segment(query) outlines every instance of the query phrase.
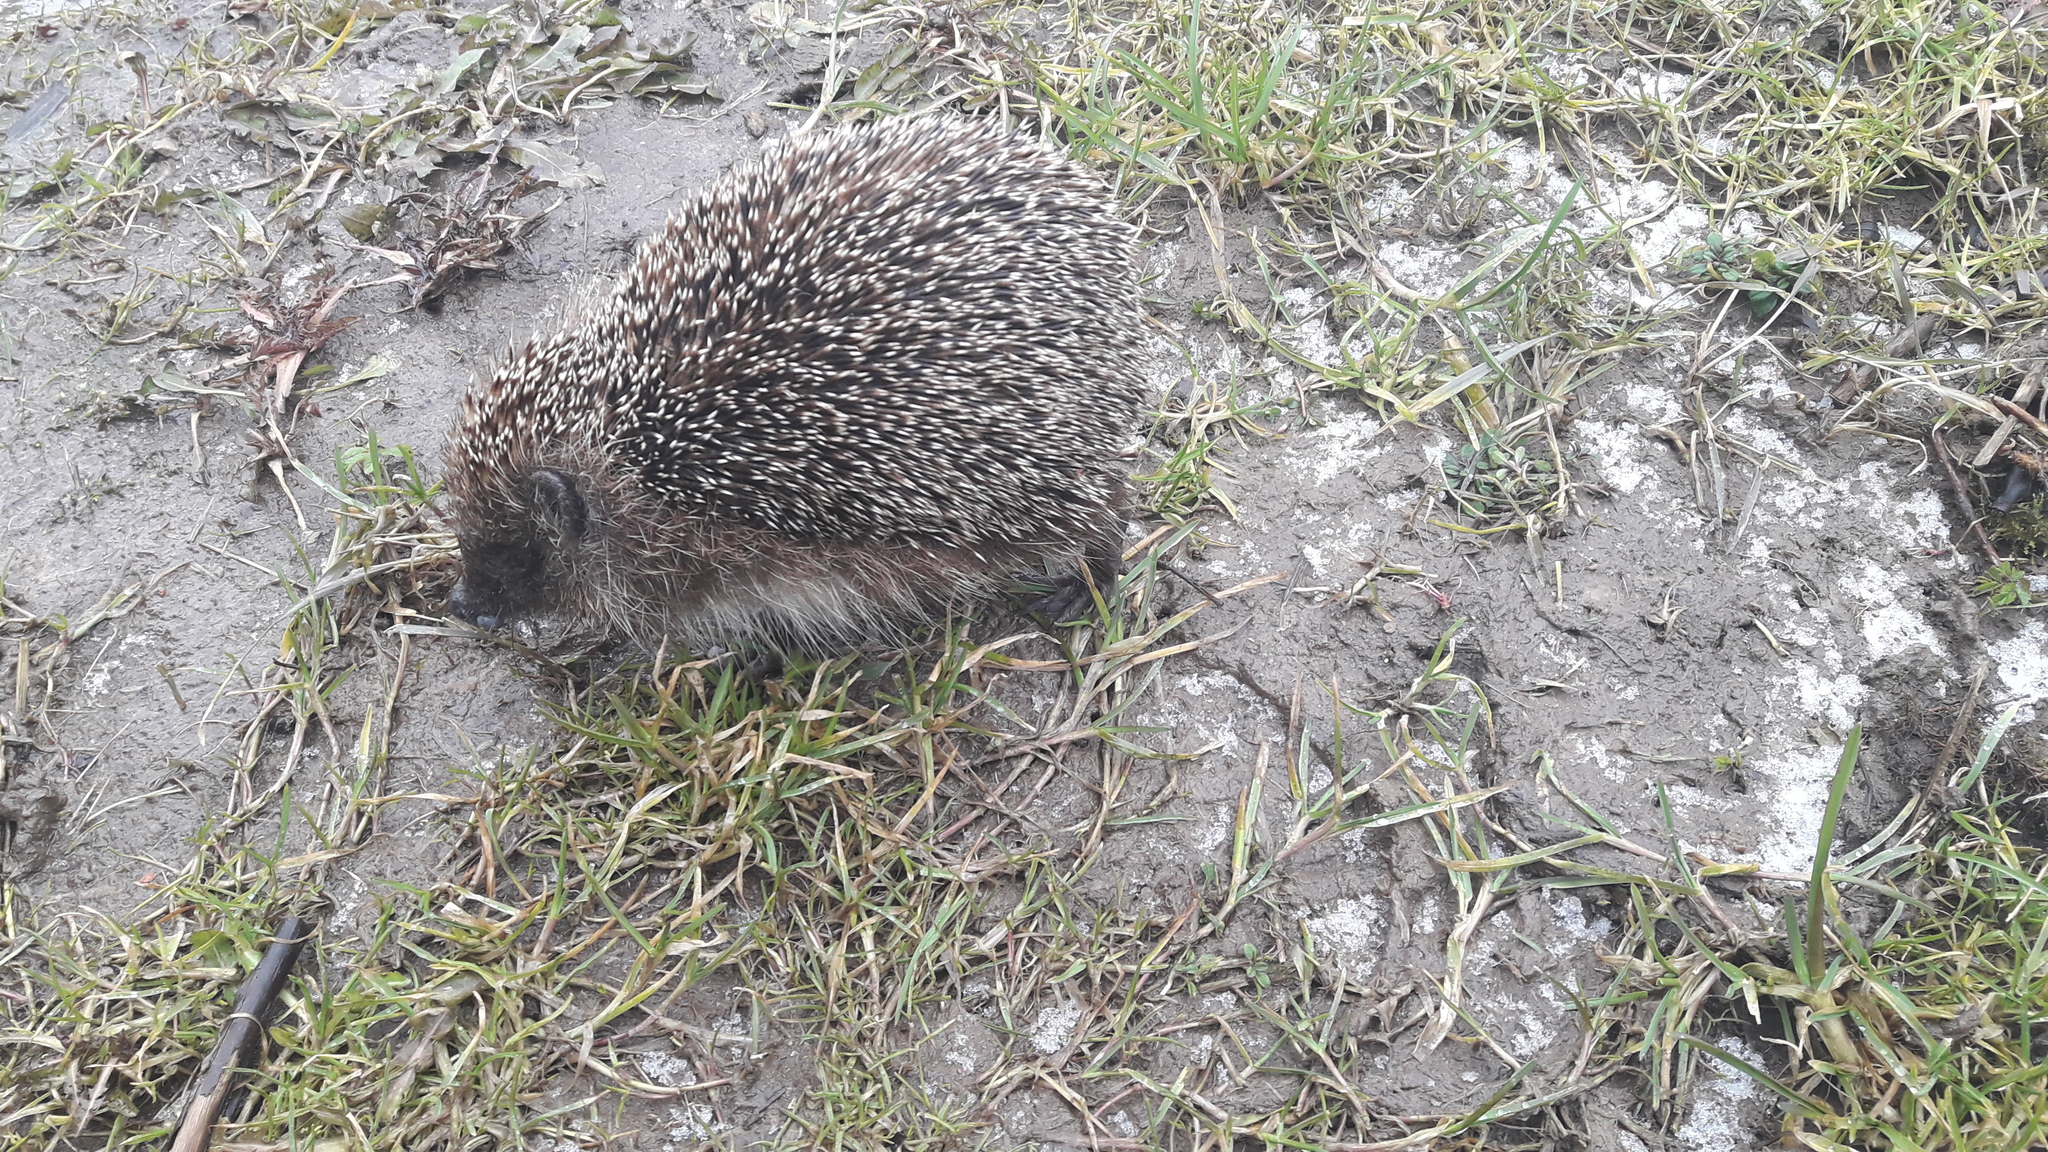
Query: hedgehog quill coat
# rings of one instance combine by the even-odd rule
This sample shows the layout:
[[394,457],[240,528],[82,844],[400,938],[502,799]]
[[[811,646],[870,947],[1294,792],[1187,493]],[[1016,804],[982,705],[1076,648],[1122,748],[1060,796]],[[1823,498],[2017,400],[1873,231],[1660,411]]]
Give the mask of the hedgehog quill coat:
[[990,592],[1007,576],[1050,562],[1114,572],[1128,485],[1115,460],[1137,417],[1139,318],[1131,262],[1132,230],[1117,218],[1102,183],[1046,147],[973,123],[917,119],[788,140],[695,196],[644,244],[620,282],[587,300],[560,332],[531,340],[466,398],[448,451],[446,480],[465,569],[451,608],[486,628],[511,617],[550,612],[638,636],[812,644],[876,633]]

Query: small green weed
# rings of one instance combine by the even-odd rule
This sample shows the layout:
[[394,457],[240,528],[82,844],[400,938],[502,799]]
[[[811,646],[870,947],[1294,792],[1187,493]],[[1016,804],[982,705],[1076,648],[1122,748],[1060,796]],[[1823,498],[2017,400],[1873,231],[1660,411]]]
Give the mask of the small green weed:
[[2031,608],[2037,604],[2033,597],[2032,577],[2012,561],[2008,560],[1994,565],[1979,576],[1974,589],[1976,594],[1985,598],[1992,609]]
[[2007,513],[1991,512],[1986,514],[1985,525],[1991,537],[2005,552],[2020,558],[2048,557],[2048,501],[2036,498],[2018,505]]
[[1799,248],[1782,254],[1713,231],[1707,235],[1705,243],[1682,252],[1677,260],[1680,272],[1693,280],[1724,283],[1742,296],[1757,319],[1767,319],[1792,306],[1793,301],[1817,295],[1819,289],[1813,280],[1814,254]]
[[1444,457],[1445,494],[1462,514],[1484,525],[1541,522],[1536,510],[1557,507],[1564,478],[1555,461],[1531,455],[1532,449],[1547,452],[1549,445],[1540,437],[1507,443],[1497,430],[1481,432],[1476,443],[1460,446]]

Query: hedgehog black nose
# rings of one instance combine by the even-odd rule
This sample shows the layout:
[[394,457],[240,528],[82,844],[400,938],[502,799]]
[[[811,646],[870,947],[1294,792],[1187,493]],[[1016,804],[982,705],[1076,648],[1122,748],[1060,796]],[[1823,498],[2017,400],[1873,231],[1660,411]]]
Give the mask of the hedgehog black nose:
[[451,613],[459,618],[486,630],[494,629],[499,622],[497,617],[483,612],[465,583],[459,584],[451,592],[449,606]]

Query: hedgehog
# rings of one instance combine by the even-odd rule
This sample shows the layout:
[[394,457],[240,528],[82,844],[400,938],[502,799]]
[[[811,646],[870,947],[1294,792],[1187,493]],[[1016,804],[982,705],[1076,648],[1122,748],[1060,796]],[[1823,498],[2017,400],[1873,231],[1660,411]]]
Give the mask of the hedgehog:
[[529,340],[465,397],[445,455],[445,486],[464,570],[449,603],[453,615],[489,630],[513,619],[549,616],[653,642],[813,648],[893,634],[993,596],[1030,571],[1056,574],[1069,606],[1115,577],[1133,498],[1119,458],[1139,414],[1142,318],[1133,268],[1134,230],[1119,218],[1106,183],[1046,145],[981,122],[923,117],[795,135],[695,194],[640,246],[623,276],[574,300],[560,330]]

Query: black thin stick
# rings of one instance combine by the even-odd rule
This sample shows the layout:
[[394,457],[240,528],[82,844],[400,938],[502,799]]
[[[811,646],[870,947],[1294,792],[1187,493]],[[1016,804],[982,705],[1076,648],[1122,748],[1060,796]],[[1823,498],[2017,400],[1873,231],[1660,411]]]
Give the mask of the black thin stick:
[[233,1011],[197,1084],[195,1096],[187,1110],[169,1152],[202,1152],[209,1146],[213,1126],[234,1085],[235,1072],[256,1045],[262,1030],[262,1015],[284,985],[314,924],[309,918],[288,917],[279,928],[255,969],[239,990]]
[[1201,584],[1175,567],[1163,561],[1159,561],[1156,566],[1161,570],[1181,581],[1200,595],[1213,606],[1222,607],[1222,601]]
[[1981,519],[1977,517],[1969,492],[1951,460],[1947,445],[1940,432],[1936,430],[1930,433],[1935,455],[1942,463],[1969,526],[1968,530],[1974,533],[1985,555],[1994,565],[2002,562],[2000,556],[1983,526]]

